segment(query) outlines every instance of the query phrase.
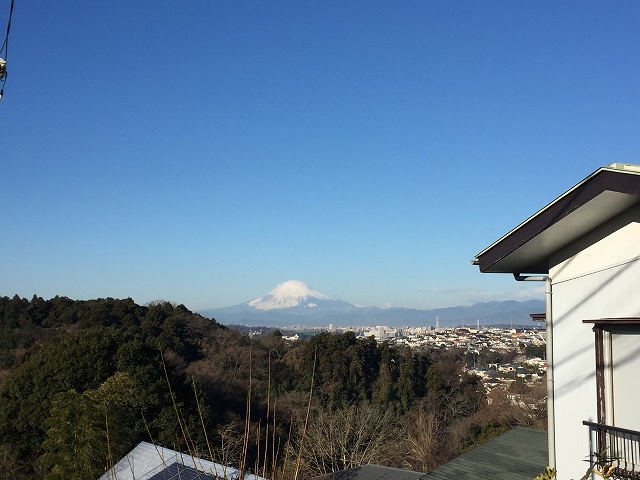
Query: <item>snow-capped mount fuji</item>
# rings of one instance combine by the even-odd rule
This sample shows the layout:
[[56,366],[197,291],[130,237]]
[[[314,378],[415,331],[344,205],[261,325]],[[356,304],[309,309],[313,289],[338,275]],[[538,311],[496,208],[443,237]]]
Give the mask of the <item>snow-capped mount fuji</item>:
[[359,308],[347,302],[334,299],[329,296],[309,288],[305,282],[294,280],[289,280],[274,287],[269,293],[238,305],[201,311],[204,316],[212,317],[225,324],[239,324],[272,326],[277,325],[313,325],[326,323],[328,318],[338,318]]
[[338,301],[333,299],[326,295],[311,289],[303,282],[295,280],[290,280],[278,285],[270,291],[267,295],[257,298],[246,303],[247,306],[252,307],[258,310],[269,310],[298,307],[307,308],[316,308],[320,306],[338,306]]
[[355,307],[349,303],[339,300],[335,300],[327,295],[310,289],[306,283],[295,280],[290,280],[277,286],[266,295],[254,299],[243,304],[247,307],[257,310],[279,310],[291,314],[301,313],[305,310],[305,314],[333,311],[337,310],[342,311]]

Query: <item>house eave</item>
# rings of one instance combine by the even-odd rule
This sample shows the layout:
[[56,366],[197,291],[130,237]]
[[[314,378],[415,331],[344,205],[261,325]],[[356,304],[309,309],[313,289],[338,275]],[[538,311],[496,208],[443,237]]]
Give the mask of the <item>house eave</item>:
[[560,249],[624,211],[640,202],[640,167],[633,165],[612,164],[596,171],[479,253],[476,257],[481,273],[512,273],[549,274],[551,256]]

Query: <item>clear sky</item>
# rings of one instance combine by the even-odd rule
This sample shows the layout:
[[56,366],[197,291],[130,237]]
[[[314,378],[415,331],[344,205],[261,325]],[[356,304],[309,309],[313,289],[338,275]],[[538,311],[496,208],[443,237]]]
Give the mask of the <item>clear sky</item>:
[[[133,298],[138,303],[167,298],[193,310],[234,305],[265,294],[277,284],[294,278],[325,294],[360,305],[432,308],[493,300],[543,298],[538,288],[519,284],[508,275],[482,274],[468,262],[481,250],[601,166],[613,162],[640,163],[640,2],[388,1],[49,1],[16,0],[9,42],[8,77],[0,109],[0,295]],[[4,31],[11,1],[0,0],[0,33]]]

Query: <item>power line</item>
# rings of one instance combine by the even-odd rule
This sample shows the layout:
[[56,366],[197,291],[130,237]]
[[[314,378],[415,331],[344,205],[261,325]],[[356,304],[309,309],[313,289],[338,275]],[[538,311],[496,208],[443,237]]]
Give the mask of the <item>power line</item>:
[[11,24],[12,15],[14,6],[14,0],[11,0],[10,7],[9,16],[8,20],[6,33],[5,38],[0,49],[0,99],[2,98],[4,91],[4,87],[6,83],[7,77],[7,71],[6,66],[8,55],[8,42]]

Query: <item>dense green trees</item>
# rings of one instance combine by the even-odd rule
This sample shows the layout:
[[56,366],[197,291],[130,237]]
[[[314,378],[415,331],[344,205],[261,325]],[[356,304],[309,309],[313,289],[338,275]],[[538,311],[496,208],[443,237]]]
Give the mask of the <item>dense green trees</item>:
[[[0,297],[0,329],[1,335],[0,354],[4,367],[11,366],[0,378],[6,378],[0,385],[0,441],[18,458],[33,462],[40,456],[54,476],[66,454],[54,445],[74,444],[60,438],[60,434],[74,435],[73,431],[83,431],[94,441],[98,436],[89,434],[89,425],[96,425],[96,395],[106,395],[105,388],[125,385],[121,381],[114,384],[115,379],[127,378],[131,383],[127,409],[117,409],[110,415],[112,452],[119,455],[150,435],[176,445],[184,444],[172,406],[171,398],[164,374],[161,353],[165,353],[169,381],[176,394],[184,398],[185,418],[195,424],[197,419],[195,403],[189,381],[183,371],[188,362],[199,358],[199,346],[205,332],[219,329],[216,323],[193,314],[184,307],[163,303],[147,307],[138,306],[130,299],[123,300],[105,299],[77,302],[59,297],[45,301],[35,295],[31,301],[17,298]],[[91,444],[103,453],[105,444],[85,439],[79,443]],[[105,411],[98,423],[105,428]],[[141,414],[147,415],[148,422],[146,427]],[[104,471],[104,461],[96,466]],[[117,428],[124,423],[128,425],[126,429]],[[115,407],[121,403],[109,401]]]
[[429,357],[425,352],[416,352],[407,348],[400,350],[391,348],[385,343],[377,343],[373,338],[357,339],[352,331],[342,334],[322,333],[291,348],[302,360],[293,364],[297,378],[296,387],[303,390],[309,388],[315,357],[315,368],[314,385],[317,398],[331,409],[352,405],[361,402],[372,402],[400,413],[409,411],[416,399],[424,395],[426,370],[430,362]]
[[134,382],[126,373],[119,372],[110,377],[97,388],[80,393],[75,390],[57,393],[52,400],[48,418],[44,421],[45,438],[42,444],[41,462],[50,469],[45,477],[49,480],[80,480],[99,477],[106,469],[110,467],[130,449],[130,438],[135,435],[136,414],[134,408],[138,406]]
[[[131,300],[101,299],[77,302],[61,296],[48,300],[35,296],[31,299],[0,297],[0,471],[46,479],[95,478],[141,440],[150,440],[172,448],[212,457],[221,462],[236,462],[273,478],[286,478],[294,464],[310,475],[366,461],[426,469],[447,458],[442,452],[444,438],[460,438],[458,444],[447,443],[447,455],[452,455],[471,438],[480,437],[488,420],[466,425],[464,419],[477,414],[486,405],[481,384],[462,372],[462,353],[433,356],[430,352],[396,348],[348,333],[338,335],[325,333],[290,345],[277,332],[254,339],[221,326],[178,305],[162,301],[141,307]],[[308,428],[304,431],[310,388],[313,392]]]

